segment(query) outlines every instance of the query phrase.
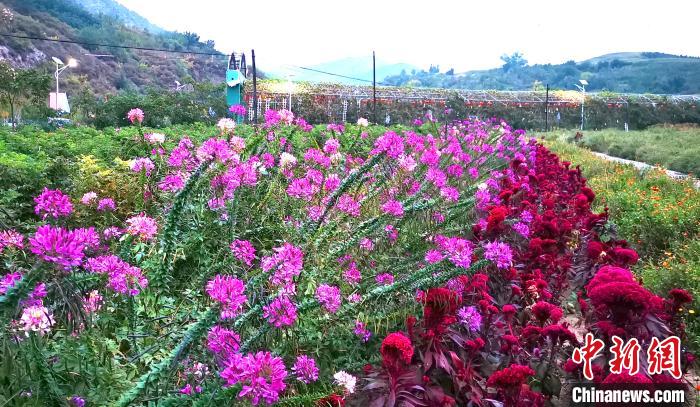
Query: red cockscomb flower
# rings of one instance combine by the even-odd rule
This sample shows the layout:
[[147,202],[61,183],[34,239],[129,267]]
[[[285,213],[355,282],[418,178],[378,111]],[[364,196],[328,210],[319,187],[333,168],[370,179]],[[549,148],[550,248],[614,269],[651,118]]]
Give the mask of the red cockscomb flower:
[[614,266],[606,265],[599,269],[586,287],[587,292],[599,285],[614,282],[634,282],[634,278],[631,272],[626,269]]
[[620,374],[609,374],[603,381],[604,384],[621,384],[627,386],[631,384],[653,384],[652,380],[647,376],[641,372],[631,376],[628,372],[623,370]]
[[611,255],[616,263],[622,266],[635,265],[638,261],[639,257],[636,251],[628,248],[617,247],[612,250]]
[[541,334],[546,337],[550,338],[554,342],[558,342],[556,341],[564,342],[568,340],[571,344],[578,344],[578,340],[573,332],[572,332],[567,328],[561,325],[557,324],[549,325],[542,329]]
[[410,365],[414,352],[414,350],[410,339],[400,332],[394,332],[387,336],[382,343],[380,350],[384,366],[393,374],[401,371],[405,365]]
[[590,259],[592,259],[597,260],[600,256],[605,250],[605,246],[600,242],[596,241],[590,241],[587,246],[587,254]]
[[508,390],[516,388],[519,389],[522,384],[524,384],[528,377],[535,374],[534,370],[527,366],[515,364],[494,373],[488,378],[487,383],[488,386],[498,388],[502,390]]
[[343,397],[336,394],[332,394],[319,400],[315,403],[317,407],[345,407],[345,401]]
[[612,315],[614,323],[623,323],[628,320],[631,316],[643,316],[652,308],[654,303],[652,294],[642,286],[635,282],[611,282],[611,283],[595,285],[592,289],[587,290],[592,303],[598,312],[604,312],[609,311]]
[[686,290],[678,288],[676,288],[669,291],[669,296],[674,303],[674,304],[679,305],[692,302],[694,297]]
[[543,324],[549,319],[555,323],[559,321],[563,315],[562,309],[557,306],[553,304],[542,301],[538,301],[532,308],[533,314],[538,321]]

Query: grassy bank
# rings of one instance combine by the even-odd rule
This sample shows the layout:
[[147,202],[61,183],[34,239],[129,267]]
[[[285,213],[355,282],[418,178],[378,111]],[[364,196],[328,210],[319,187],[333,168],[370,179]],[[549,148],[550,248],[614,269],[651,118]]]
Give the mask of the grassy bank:
[[[625,132],[621,130],[611,129],[596,131],[584,131],[582,136],[576,143],[591,150],[622,158],[644,162],[653,165],[657,164],[670,169],[684,173],[700,174],[700,127],[694,126],[674,125],[676,126],[654,126],[642,131],[635,131]],[[565,132],[556,132],[548,134],[548,138],[554,136],[574,142],[575,131],[567,131]]]

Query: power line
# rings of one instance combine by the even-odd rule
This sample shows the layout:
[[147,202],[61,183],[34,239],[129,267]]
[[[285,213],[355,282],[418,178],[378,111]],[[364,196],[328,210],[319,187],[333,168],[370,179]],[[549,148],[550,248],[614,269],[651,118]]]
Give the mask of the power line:
[[[310,71],[324,74],[332,76],[340,77],[348,79],[360,81],[362,82],[373,83],[373,81],[371,80],[353,77],[324,71],[312,68],[292,65],[289,65],[296,68]],[[377,83],[382,85],[386,85],[385,83],[377,82]]]
[[100,47],[104,47],[124,49],[130,49],[148,51],[152,51],[172,53],[182,54],[203,55],[210,56],[229,57],[221,53],[212,53],[193,51],[181,51],[164,49],[145,47],[110,44],[92,43],[70,40],[65,40],[49,38],[27,36],[10,34],[0,34],[0,36],[13,38],[34,40],[82,45]]
[[[123,49],[129,49],[147,51],[161,52],[181,54],[200,55],[224,57],[228,57],[227,55],[220,53],[212,53],[193,51],[181,51],[164,49],[147,47],[121,45],[111,44],[93,43],[70,40],[65,40],[52,38],[38,37],[10,34],[0,34],[0,36],[13,38],[52,42],[73,44],[97,47],[103,47]],[[312,68],[292,65],[289,65],[296,68],[332,76],[359,81],[361,82],[372,83],[372,80],[364,79],[325,71]],[[381,85],[387,85],[387,84],[380,82],[376,82]]]

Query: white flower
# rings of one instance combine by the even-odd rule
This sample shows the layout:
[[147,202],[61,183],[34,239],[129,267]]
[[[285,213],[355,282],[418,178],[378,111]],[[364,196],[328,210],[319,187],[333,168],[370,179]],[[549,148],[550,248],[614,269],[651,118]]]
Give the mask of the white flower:
[[223,132],[231,132],[235,128],[236,124],[235,120],[228,118],[221,118],[217,124],[217,127]]
[[236,153],[240,154],[241,153],[245,150],[245,140],[240,137],[235,136],[231,137],[230,145],[232,150]]
[[280,116],[280,121],[288,125],[292,124],[294,120],[294,114],[290,111],[286,109],[282,109],[278,111],[279,118]]
[[148,143],[155,144],[163,143],[165,140],[165,135],[160,133],[152,133],[150,134],[146,134],[145,133],[144,138]]
[[339,385],[344,387],[348,393],[354,393],[357,378],[349,374],[344,371],[340,371],[334,374],[335,383]]
[[297,160],[295,156],[289,153],[285,152],[282,152],[280,156],[280,167],[283,168],[292,167],[296,165],[297,164]]
[[343,157],[344,158],[342,153],[339,152],[334,154],[330,157],[332,163],[335,164],[337,164],[343,161]]
[[96,193],[91,191],[84,194],[80,201],[81,201],[81,203],[85,205],[89,205],[93,203],[96,198],[97,200],[97,195]]
[[31,306],[24,309],[20,321],[22,328],[28,337],[30,331],[36,332],[42,336],[50,331],[55,322],[51,313],[49,313],[48,309],[40,305],[36,306]]
[[402,154],[398,159],[399,164],[401,168],[408,172],[411,172],[416,168],[417,164],[415,160],[410,156],[409,156]]
[[359,118],[357,122],[357,125],[361,127],[367,127],[369,124],[367,119],[363,118]]

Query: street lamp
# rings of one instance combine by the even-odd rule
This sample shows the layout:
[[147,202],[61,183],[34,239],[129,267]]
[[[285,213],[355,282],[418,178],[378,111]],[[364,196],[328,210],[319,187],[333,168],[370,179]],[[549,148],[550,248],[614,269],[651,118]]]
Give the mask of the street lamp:
[[292,81],[292,78],[294,78],[295,74],[291,73],[287,75],[287,82],[288,102],[288,109],[291,113],[292,109],[292,93],[294,89],[294,85]]
[[583,130],[584,128],[584,115],[585,93],[585,88],[588,84],[589,83],[585,80],[581,79],[579,81],[581,85],[575,84],[576,87],[582,92],[581,111],[581,124],[580,129]]
[[56,81],[55,106],[55,110],[59,110],[58,102],[59,96],[59,76],[62,72],[68,68],[74,68],[78,66],[78,62],[76,59],[72,58],[69,59],[67,65],[60,59],[56,57],[52,57],[53,61],[56,65],[55,77]]

